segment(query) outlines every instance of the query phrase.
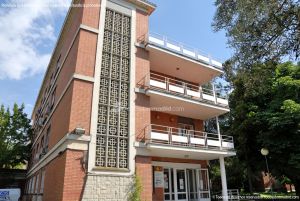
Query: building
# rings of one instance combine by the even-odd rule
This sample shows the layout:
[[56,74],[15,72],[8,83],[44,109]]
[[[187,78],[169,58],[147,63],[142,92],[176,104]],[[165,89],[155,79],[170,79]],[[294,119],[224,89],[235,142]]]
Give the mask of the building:
[[204,132],[203,121],[228,112],[228,101],[213,87],[201,87],[222,73],[222,63],[199,53],[192,48],[178,44],[158,35],[149,34],[148,25],[149,18],[156,6],[145,0],[75,0],[73,4],[80,3],[93,6],[73,6],[69,10],[44,78],[32,115],[35,136],[33,141],[32,156],[28,171],[24,200],[65,201],[83,200],[88,201],[97,200],[118,201],[127,200],[134,188],[135,174],[139,178],[143,189],[141,193],[142,200],[150,201],[185,200],[210,200],[210,194],[208,172],[208,160],[220,159],[223,195],[227,194],[224,158],[235,155],[233,137],[221,135],[220,132],[212,133]]

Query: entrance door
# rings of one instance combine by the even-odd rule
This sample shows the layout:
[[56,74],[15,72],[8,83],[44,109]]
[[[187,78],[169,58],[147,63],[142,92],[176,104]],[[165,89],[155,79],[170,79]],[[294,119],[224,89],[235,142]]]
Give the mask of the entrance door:
[[193,136],[194,134],[194,126],[190,124],[188,124],[178,123],[178,128],[179,128],[178,132],[179,132],[178,134],[182,136],[190,135]]
[[198,196],[197,179],[197,173],[196,169],[188,169],[186,170],[187,172],[188,194],[189,201],[198,201]]
[[173,168],[164,168],[164,200],[167,201],[174,201],[175,199],[174,183],[174,179]]
[[197,172],[197,181],[199,182],[198,187],[198,197],[199,197],[201,201],[210,201],[210,193],[209,182],[208,169],[198,169]]
[[167,201],[210,201],[210,197],[208,171],[207,169],[184,169],[168,168],[164,168],[164,200]]
[[175,176],[176,180],[175,185],[176,188],[175,188],[177,196],[176,196],[178,201],[188,201],[187,191],[187,187],[186,170],[184,169],[175,169]]

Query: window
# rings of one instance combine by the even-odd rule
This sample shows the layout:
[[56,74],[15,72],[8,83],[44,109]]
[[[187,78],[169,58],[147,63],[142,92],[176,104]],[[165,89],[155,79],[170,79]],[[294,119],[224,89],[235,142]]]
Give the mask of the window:
[[116,168],[123,168],[128,169],[128,159],[129,129],[129,80],[130,64],[131,18],[115,11],[108,9],[106,11],[104,36],[103,43],[103,49],[99,95],[98,118],[96,148],[96,158],[95,165],[99,167]]
[[35,175],[32,179],[30,190],[30,193],[33,193],[34,191],[35,179]]
[[30,194],[31,192],[32,178],[30,178],[28,184],[27,190],[27,194]]
[[39,151],[39,144],[37,144],[36,149],[36,153],[40,152]]
[[41,180],[39,193],[42,194],[44,190],[44,184],[45,174],[45,170],[42,170],[41,176]]
[[45,144],[45,148],[46,152],[48,151],[49,139],[51,130],[51,126],[49,126],[46,132]]
[[54,74],[52,73],[50,79],[50,81],[49,92],[51,88],[54,80]]
[[[41,145],[41,149],[45,148],[44,147],[44,135],[41,139],[41,143],[40,141]],[[42,151],[43,151],[43,150],[42,149]]]
[[55,74],[54,79],[56,77],[59,70],[61,66],[61,55],[59,55],[56,65]]
[[53,109],[55,102],[56,88],[56,86],[53,91],[51,96],[50,109],[51,111]]
[[40,185],[39,183],[39,179],[40,175],[41,174],[36,175],[36,181],[34,193],[38,193],[38,190],[40,189],[38,189]]
[[35,149],[32,150],[31,161],[31,166],[33,166],[35,157]]

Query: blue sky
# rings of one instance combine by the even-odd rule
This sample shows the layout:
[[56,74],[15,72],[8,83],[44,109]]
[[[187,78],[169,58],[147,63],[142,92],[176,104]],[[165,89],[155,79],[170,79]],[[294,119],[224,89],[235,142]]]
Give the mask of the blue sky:
[[[0,103],[10,107],[15,102],[19,104],[24,103],[26,111],[30,116],[34,104],[48,63],[65,16],[67,11],[67,7],[45,7],[44,1],[36,0],[27,0],[23,2],[29,2],[34,5],[38,5],[30,9],[21,7],[9,8],[2,6],[0,8]],[[216,9],[213,0],[207,0],[203,1],[197,0],[152,0],[157,6],[157,10],[150,16],[150,31],[156,33],[164,35],[170,38],[196,48],[204,52],[222,60],[229,58],[231,54],[231,50],[227,48],[225,33],[223,32],[214,33],[211,26],[214,13]],[[60,3],[65,3],[69,0],[55,0]],[[3,2],[9,2],[8,0]]]

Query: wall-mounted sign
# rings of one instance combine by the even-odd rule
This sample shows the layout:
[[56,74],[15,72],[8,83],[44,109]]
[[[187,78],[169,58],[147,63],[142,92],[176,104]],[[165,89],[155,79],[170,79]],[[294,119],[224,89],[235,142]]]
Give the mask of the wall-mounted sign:
[[163,188],[164,186],[164,175],[162,171],[155,171],[154,174],[154,182],[155,188]]
[[0,189],[0,201],[18,201],[20,196],[20,189]]
[[180,183],[179,187],[180,185],[180,190],[184,190],[184,180],[183,179],[179,179],[179,185]]

